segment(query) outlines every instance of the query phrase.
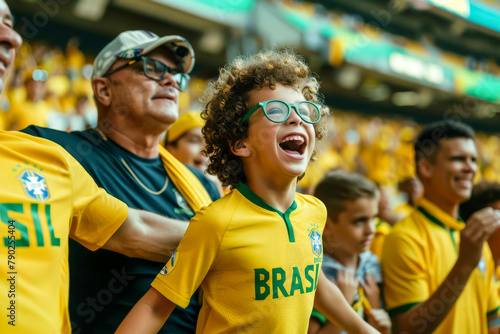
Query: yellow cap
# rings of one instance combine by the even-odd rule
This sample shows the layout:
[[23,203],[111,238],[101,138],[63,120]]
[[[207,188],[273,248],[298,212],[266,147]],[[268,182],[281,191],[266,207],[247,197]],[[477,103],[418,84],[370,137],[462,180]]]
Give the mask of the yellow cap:
[[171,125],[167,133],[167,137],[166,142],[171,143],[176,140],[182,135],[188,131],[198,127],[202,127],[205,125],[205,121],[202,119],[199,111],[190,111],[179,116],[178,120]]

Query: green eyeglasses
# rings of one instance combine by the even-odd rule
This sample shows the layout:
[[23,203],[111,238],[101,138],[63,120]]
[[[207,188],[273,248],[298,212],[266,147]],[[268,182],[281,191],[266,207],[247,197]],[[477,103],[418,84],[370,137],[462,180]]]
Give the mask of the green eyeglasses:
[[132,65],[139,61],[143,61],[143,72],[146,77],[153,80],[157,81],[161,81],[165,78],[165,74],[167,73],[171,74],[176,83],[175,86],[179,91],[186,91],[188,83],[190,79],[189,75],[185,73],[178,73],[177,70],[171,68],[162,62],[156,59],[148,57],[140,56],[142,57],[135,58],[124,64],[105,74],[104,77],[108,76],[114,73]]
[[242,119],[242,124],[246,122],[257,109],[262,108],[266,117],[271,121],[277,123],[281,123],[287,120],[290,117],[292,106],[300,118],[305,122],[309,124],[317,123],[321,117],[321,107],[320,105],[310,101],[304,101],[294,104],[289,104],[281,100],[270,100],[257,103]]

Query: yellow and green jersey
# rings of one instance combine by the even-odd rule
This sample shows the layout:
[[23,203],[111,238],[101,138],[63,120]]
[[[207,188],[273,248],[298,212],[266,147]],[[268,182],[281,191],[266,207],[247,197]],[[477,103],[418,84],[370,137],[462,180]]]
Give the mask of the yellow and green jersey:
[[197,333],[237,333],[241,332],[264,333],[306,333],[313,305],[315,292],[323,255],[321,236],[326,220],[326,209],[322,202],[311,196],[296,194],[295,200],[289,209],[283,213],[269,205],[241,182],[237,189],[199,212],[191,221],[177,251],[151,285],[175,304],[185,307],[200,284],[203,289],[203,304],[197,324]]
[[[414,306],[427,300],[445,280],[458,258],[460,238],[460,232],[465,226],[463,221],[454,219],[428,200],[422,198],[417,201],[417,207],[408,217],[397,223],[386,239],[383,247],[381,263],[384,276],[384,290],[386,306],[390,315],[401,313],[410,309]],[[489,246],[485,243],[481,260],[473,271],[463,291],[452,309],[434,333],[488,333],[487,317],[498,312],[500,304],[497,287],[494,277],[494,264]],[[453,294],[459,293],[451,283],[443,295],[442,300]],[[416,327],[421,326],[425,332],[425,319],[414,320]],[[429,309],[429,317],[434,312],[438,312],[444,306],[436,304],[433,309]]]
[[0,192],[0,288],[0,306],[3,310],[0,322],[0,333],[71,333],[67,307],[68,301],[68,235],[92,250],[101,247],[119,227],[126,218],[129,211],[124,203],[106,194],[104,190],[98,188],[92,179],[76,161],[61,147],[49,141],[21,133],[0,131],[0,173],[2,181]]

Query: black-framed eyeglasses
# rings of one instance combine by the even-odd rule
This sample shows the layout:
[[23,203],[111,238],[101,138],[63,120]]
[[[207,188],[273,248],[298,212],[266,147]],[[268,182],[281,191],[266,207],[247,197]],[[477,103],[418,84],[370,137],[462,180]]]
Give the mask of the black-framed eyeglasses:
[[135,58],[124,64],[112,70],[104,75],[104,77],[108,76],[130,66],[131,66],[139,61],[143,61],[143,72],[146,77],[153,80],[158,81],[162,81],[165,77],[166,73],[169,73],[174,78],[175,82],[175,87],[180,91],[185,91],[189,82],[190,78],[189,74],[184,73],[180,73],[175,69],[171,68],[162,62],[156,59],[148,57],[143,56]]
[[291,109],[294,108],[299,117],[305,122],[309,124],[317,123],[321,117],[321,107],[320,105],[310,101],[302,101],[295,104],[289,104],[281,100],[270,100],[257,103],[242,119],[241,123],[244,124],[257,109],[262,108],[266,117],[271,121],[277,123],[285,122],[289,117],[291,113]]

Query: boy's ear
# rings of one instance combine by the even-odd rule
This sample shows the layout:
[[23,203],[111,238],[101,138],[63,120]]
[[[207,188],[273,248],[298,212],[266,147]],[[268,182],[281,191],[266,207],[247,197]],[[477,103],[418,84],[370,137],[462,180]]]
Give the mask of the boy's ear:
[[248,157],[252,154],[251,153],[250,149],[246,146],[245,141],[246,140],[242,139],[231,145],[231,152],[235,155],[241,157]]

